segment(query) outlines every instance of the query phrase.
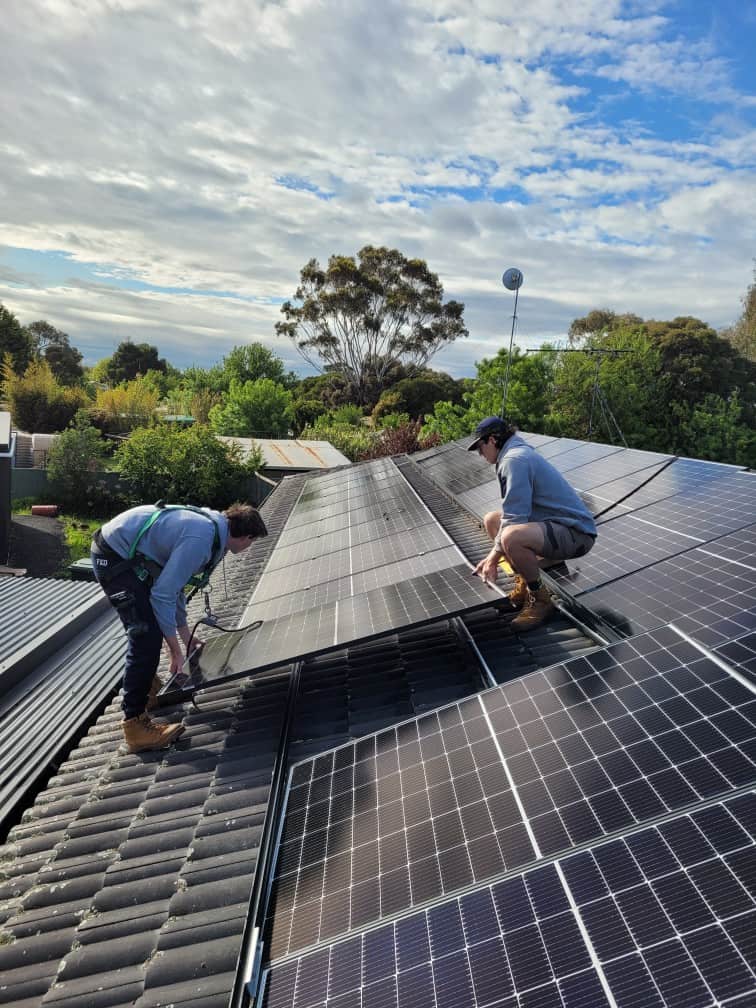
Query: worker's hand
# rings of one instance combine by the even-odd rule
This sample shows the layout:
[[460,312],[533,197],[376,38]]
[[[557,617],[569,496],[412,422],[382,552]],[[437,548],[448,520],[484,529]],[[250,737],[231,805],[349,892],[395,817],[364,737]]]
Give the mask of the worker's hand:
[[165,643],[168,648],[170,656],[169,675],[172,677],[181,671],[184,661],[184,653],[178,636],[165,638]]
[[498,572],[498,561],[500,558],[500,553],[492,551],[484,560],[480,561],[474,569],[473,573],[481,577],[486,582],[495,583]]

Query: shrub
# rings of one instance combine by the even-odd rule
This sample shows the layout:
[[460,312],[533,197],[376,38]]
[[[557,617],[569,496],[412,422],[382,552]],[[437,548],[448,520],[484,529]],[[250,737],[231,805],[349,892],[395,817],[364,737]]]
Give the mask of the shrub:
[[65,430],[79,410],[90,405],[90,400],[82,388],[63,386],[57,382],[49,365],[46,360],[32,361],[21,378],[6,366],[3,375],[4,391],[14,422],[20,429],[35,433],[53,433]]
[[253,453],[247,462],[241,462],[241,448],[220,441],[206,426],[196,425],[185,430],[168,424],[135,430],[127,442],[120,446],[116,454],[122,476],[128,483],[135,503],[151,502],[162,498],[171,502],[189,502],[222,508],[244,496],[247,479],[263,465],[260,452]]
[[93,410],[93,421],[101,430],[111,433],[125,433],[148,424],[154,416],[160,397],[150,380],[143,378],[138,378],[111,389],[98,390]]
[[91,425],[85,411],[80,411],[71,426],[56,439],[49,450],[48,473],[51,488],[64,508],[83,514],[105,514],[112,510],[119,496],[98,477],[106,452],[99,431]]
[[369,449],[363,452],[358,459],[362,461],[401,454],[407,454],[437,446],[442,442],[439,435],[434,433],[425,438],[421,436],[422,423],[418,420],[409,422],[397,427],[384,430]]

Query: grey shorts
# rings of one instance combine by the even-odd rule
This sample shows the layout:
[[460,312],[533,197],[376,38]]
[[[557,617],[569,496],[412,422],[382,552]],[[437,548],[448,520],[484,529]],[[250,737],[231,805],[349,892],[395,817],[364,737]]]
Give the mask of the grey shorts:
[[544,533],[544,543],[542,555],[545,559],[555,562],[585,556],[594,545],[595,537],[555,521],[549,520],[539,523]]

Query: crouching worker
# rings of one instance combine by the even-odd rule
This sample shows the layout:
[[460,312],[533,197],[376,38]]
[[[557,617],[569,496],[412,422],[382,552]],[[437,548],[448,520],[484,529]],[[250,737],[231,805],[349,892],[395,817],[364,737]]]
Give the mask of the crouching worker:
[[122,620],[128,639],[123,685],[123,733],[130,752],[167,747],[183,732],[183,724],[158,724],[147,714],[161,685],[157,672],[163,639],[170,653],[170,675],[181,670],[189,642],[184,587],[189,584],[202,588],[227,551],[238,555],[256,539],[268,534],[262,516],[251,505],[236,503],[222,513],[206,508],[161,504],[137,506],[116,516],[95,533],[91,552],[93,569],[97,580]]
[[496,467],[502,498],[501,512],[488,512],[483,523],[494,545],[488,555],[473,571],[489,581],[495,582],[499,560],[506,558],[516,577],[516,587],[507,597],[511,607],[520,611],[510,625],[519,632],[534,629],[550,617],[554,609],[548,589],[542,584],[540,573],[542,562],[548,565],[587,554],[594,544],[596,537],[596,526],[593,518],[575,491],[557,469],[515,433],[515,428],[499,417],[488,417],[478,424],[469,451],[476,451],[488,462]]

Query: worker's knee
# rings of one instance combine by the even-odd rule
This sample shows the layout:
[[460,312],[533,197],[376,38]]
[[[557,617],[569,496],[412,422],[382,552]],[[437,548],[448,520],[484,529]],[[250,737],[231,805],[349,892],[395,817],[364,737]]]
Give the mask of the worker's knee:
[[500,533],[499,541],[502,549],[508,554],[511,549],[523,548],[539,553],[543,546],[543,533],[538,523],[527,523],[507,526]]
[[493,511],[485,514],[483,521],[488,536],[493,540],[497,538],[501,522],[501,513],[497,511]]

